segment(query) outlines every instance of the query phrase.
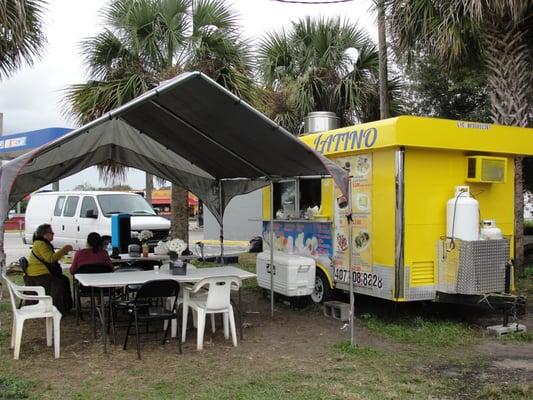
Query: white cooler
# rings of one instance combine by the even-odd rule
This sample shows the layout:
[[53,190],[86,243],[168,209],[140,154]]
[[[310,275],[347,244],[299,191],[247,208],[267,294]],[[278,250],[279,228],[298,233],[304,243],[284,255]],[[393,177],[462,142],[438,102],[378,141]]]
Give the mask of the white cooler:
[[[313,292],[315,280],[315,262],[312,258],[276,252],[274,254],[274,291],[289,297],[310,295]],[[256,266],[257,282],[260,287],[270,290],[271,286],[270,263],[270,252],[265,252],[257,254]]]

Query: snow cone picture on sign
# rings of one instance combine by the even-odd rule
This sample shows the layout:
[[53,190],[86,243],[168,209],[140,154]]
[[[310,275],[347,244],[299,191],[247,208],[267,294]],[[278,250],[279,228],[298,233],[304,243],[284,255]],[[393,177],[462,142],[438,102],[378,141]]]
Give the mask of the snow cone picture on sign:
[[369,157],[364,155],[360,155],[362,156],[358,156],[356,162],[354,170],[356,176],[362,177],[366,176],[369,172],[371,167],[371,162]]

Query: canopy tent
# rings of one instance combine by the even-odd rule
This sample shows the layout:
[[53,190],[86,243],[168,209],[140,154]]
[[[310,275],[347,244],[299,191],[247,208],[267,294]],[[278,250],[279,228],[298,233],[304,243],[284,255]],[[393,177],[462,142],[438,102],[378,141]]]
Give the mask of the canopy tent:
[[[348,174],[334,163],[312,149],[208,77],[198,72],[184,74],[164,83],[98,119],[48,144],[20,156],[0,168],[0,221],[4,221],[10,208],[26,195],[50,183],[78,172],[90,166],[109,160],[131,167],[137,168],[172,182],[190,191],[200,198],[221,224],[225,207],[234,196],[251,192],[277,179],[301,176],[331,176],[347,197],[348,189]],[[4,265],[3,242],[3,223],[0,227],[0,267]]]

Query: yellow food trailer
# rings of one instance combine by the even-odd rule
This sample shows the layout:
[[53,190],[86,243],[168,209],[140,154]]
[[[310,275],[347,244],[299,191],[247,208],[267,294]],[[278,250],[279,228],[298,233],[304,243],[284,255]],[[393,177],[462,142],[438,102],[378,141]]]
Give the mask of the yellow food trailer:
[[[351,275],[355,292],[399,302],[423,300],[473,302],[504,292],[506,263],[513,257],[514,203],[514,160],[517,155],[533,155],[533,129],[509,127],[490,124],[406,116],[301,136],[302,141],[350,171],[351,202],[342,201],[340,192],[329,178],[297,179],[276,182],[273,187],[273,207],[274,249],[279,252],[312,257],[316,262],[315,290],[312,297],[315,302],[326,300],[334,288],[348,290]],[[270,225],[270,187],[263,190],[263,237],[268,241]],[[489,229],[500,235],[479,240],[480,223],[490,220]],[[352,272],[347,272],[351,250]]]

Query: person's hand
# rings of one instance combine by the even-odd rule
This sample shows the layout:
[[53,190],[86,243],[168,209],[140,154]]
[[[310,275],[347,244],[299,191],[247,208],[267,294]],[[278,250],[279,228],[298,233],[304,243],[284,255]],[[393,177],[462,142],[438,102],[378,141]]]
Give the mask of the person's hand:
[[68,253],[73,250],[73,247],[70,245],[65,245],[62,249],[64,253]]

